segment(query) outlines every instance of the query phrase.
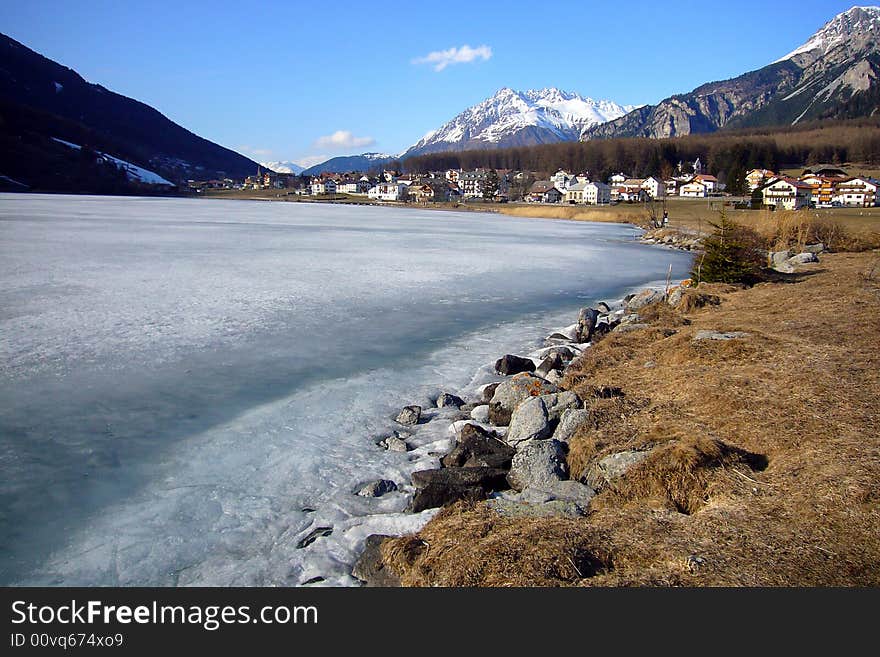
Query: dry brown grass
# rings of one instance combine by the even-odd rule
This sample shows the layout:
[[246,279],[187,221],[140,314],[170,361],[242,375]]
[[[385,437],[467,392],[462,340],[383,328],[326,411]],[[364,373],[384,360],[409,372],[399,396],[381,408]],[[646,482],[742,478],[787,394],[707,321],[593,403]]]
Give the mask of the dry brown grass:
[[[585,520],[550,519],[510,520],[495,517],[483,504],[446,510],[410,541],[423,540],[431,547],[393,563],[407,584],[485,585],[880,585],[880,278],[877,252],[829,255],[785,283],[763,283],[745,291],[714,285],[710,291],[722,300],[678,317],[660,309],[649,329],[607,336],[571,367],[563,384],[587,396],[591,419],[572,441],[569,462],[573,474],[583,473],[599,457],[622,450],[654,448],[650,457],[597,496]],[[748,338],[726,342],[691,339],[701,329],[747,331]],[[578,549],[598,566],[577,578],[564,566]],[[599,386],[618,386],[624,394],[608,399],[589,396]]]
[[[820,241],[830,245],[833,250],[859,251],[880,247],[880,207],[868,208],[840,208],[813,210],[771,212],[763,210],[739,210],[724,206],[725,212],[732,221],[755,230],[767,240],[768,246],[780,250]],[[591,207],[564,205],[532,205],[512,204],[496,206],[500,213],[521,217],[565,219],[569,220],[628,223],[644,227],[649,225],[651,213],[646,205],[624,203],[611,206]],[[724,205],[725,199],[682,199],[673,197],[666,201],[672,231],[707,234],[712,231],[711,222],[717,222],[720,210]],[[662,204],[656,203],[656,213],[662,217]]]

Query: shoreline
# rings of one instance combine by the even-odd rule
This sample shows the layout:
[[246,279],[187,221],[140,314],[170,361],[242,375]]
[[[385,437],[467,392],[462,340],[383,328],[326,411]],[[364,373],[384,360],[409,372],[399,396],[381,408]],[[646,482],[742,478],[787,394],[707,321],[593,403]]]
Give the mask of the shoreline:
[[[517,454],[540,444],[567,443],[584,416],[583,401],[558,386],[572,362],[592,347],[592,341],[617,330],[625,332],[638,325],[637,309],[670,292],[660,281],[649,281],[627,289],[632,290],[622,298],[596,302],[597,309],[592,315],[582,308],[573,324],[551,330],[538,347],[522,355],[499,353],[494,368],[489,364],[481,366],[464,389],[442,392],[431,409],[413,405],[403,407],[395,420],[396,428],[377,444],[393,451],[408,451],[407,431],[435,423],[447,424],[446,431],[451,437],[448,450],[437,454],[440,462],[437,468],[413,471],[404,489],[415,489],[404,513],[413,515],[431,511],[425,522],[430,522],[442,509],[455,502],[489,499],[499,513],[547,515],[559,512],[572,517],[586,516],[590,499],[597,494],[590,487],[565,477],[556,482],[526,483],[515,489],[508,484],[511,480],[511,467],[517,467]],[[497,410],[493,405],[499,387],[521,387],[540,387],[525,395],[551,395],[557,404],[544,430],[548,435],[526,437],[511,448],[509,431],[521,433],[515,407]],[[381,554],[381,544],[394,535],[371,534],[366,536],[352,571],[353,576],[367,586],[397,586],[400,582],[383,570]],[[356,494],[368,497],[380,497],[388,492],[400,490],[398,482],[380,479],[365,483]],[[479,384],[480,376],[490,369],[494,377],[491,382]],[[419,423],[424,413],[430,415],[426,423]],[[518,361],[511,369],[506,361]]]
[[[879,251],[870,253],[835,253],[750,289],[716,283],[690,288],[642,307],[643,322],[607,334],[570,365],[560,386],[584,400],[583,422],[568,441],[568,449],[514,449],[513,461],[530,451],[526,469],[513,464],[506,481],[533,494],[497,492],[504,482],[480,497],[463,497],[442,509],[421,531],[400,537],[372,536],[355,571],[367,585],[475,587],[522,586],[877,586],[877,524],[878,438],[872,418],[879,408],[880,378],[871,349],[880,317]],[[549,411],[551,394],[539,389],[517,407],[507,432],[522,436],[523,408],[543,404]],[[565,422],[561,420],[550,436],[530,435],[531,445],[550,445]],[[845,345],[826,331],[831,320],[849,336]],[[453,450],[460,462],[465,447],[486,436],[469,436]],[[585,500],[572,494],[587,485],[596,493]],[[491,464],[488,453],[471,451]]]

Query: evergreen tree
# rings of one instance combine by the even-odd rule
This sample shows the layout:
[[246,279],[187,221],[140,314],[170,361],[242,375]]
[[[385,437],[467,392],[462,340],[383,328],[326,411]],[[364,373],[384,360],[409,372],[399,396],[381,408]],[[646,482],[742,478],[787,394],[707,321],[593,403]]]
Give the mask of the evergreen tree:
[[499,186],[499,178],[496,169],[491,169],[488,173],[486,178],[482,184],[482,188],[483,198],[487,200],[492,200],[498,192]]
[[715,231],[703,240],[704,253],[695,257],[691,277],[698,282],[713,282],[754,284],[758,280],[760,272],[765,264],[766,257],[761,238],[755,231],[734,222],[722,210],[718,222],[709,222]]

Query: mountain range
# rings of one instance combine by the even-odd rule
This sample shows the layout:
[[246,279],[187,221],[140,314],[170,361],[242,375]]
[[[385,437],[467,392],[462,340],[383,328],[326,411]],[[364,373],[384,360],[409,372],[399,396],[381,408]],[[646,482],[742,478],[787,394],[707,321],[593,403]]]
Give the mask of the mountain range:
[[243,177],[256,171],[257,163],[237,153],[198,136],[175,123],[150,106],[86,81],[78,73],[35,52],[6,35],[0,34],[0,143],[3,151],[0,155],[0,173],[37,188],[61,190],[82,187],[82,176],[90,180],[88,191],[108,191],[101,181],[118,178],[112,166],[103,166],[104,174],[63,144],[67,142],[87,147],[85,153],[97,150],[175,182],[192,178]]
[[721,129],[784,125],[791,125],[804,121],[829,118],[850,118],[874,114],[878,111],[880,62],[880,7],[855,7],[836,16],[798,48],[771,64],[732,79],[705,84],[688,93],[672,96],[655,105],[646,105],[612,121],[589,128],[583,135],[584,139],[626,137],[660,138],[715,131]]
[[467,109],[436,130],[432,130],[402,154],[402,158],[425,153],[474,149],[522,146],[577,140],[588,129],[624,115],[635,107],[621,105],[610,100],[597,100],[555,88],[519,91],[504,87],[489,98]]
[[302,175],[316,175],[327,172],[332,173],[341,173],[353,171],[367,172],[381,169],[388,164],[397,159],[395,156],[381,153],[365,153],[360,155],[334,157],[322,163],[313,166],[302,171]]

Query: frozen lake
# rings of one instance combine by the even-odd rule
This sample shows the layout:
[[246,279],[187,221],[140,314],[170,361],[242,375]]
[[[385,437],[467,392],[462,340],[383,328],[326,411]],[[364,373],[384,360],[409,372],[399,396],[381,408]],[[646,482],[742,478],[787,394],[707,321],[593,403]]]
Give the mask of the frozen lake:
[[[321,577],[326,585],[354,584],[349,567],[366,534],[410,530],[430,517],[404,514],[408,490],[369,500],[352,494],[358,484],[383,476],[405,485],[410,471],[437,465],[436,452],[448,442],[444,421],[432,422],[413,441],[419,448],[406,454],[383,451],[374,441],[392,429],[394,412],[407,403],[427,404],[439,391],[467,391],[490,376],[482,367],[504,353],[531,350],[550,329],[574,322],[578,306],[620,296],[634,286],[664,278],[671,263],[675,280],[687,276],[690,255],[637,244],[629,226],[511,218],[498,215],[283,203],[0,194],[0,585],[296,585]],[[302,549],[297,545],[317,526],[333,530]]]

